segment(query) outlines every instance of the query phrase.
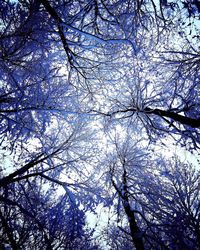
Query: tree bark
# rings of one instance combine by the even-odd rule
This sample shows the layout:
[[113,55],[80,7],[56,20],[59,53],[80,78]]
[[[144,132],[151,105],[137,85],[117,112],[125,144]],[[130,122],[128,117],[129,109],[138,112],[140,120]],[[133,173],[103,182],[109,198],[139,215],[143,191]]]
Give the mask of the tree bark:
[[200,126],[200,118],[198,118],[196,119],[184,116],[177,113],[175,113],[169,110],[167,111],[159,109],[153,109],[148,107],[144,109],[144,112],[148,114],[153,114],[157,115],[161,117],[167,117],[173,119],[175,121],[180,123],[184,125],[187,125],[194,128],[199,128]]
[[136,249],[137,250],[144,250],[144,244],[142,238],[142,233],[137,225],[134,213],[131,209],[129,202],[125,202],[124,205],[124,209],[129,221],[129,225],[131,233],[131,236]]
[[130,230],[131,232],[131,236],[136,249],[137,250],[144,250],[144,245],[142,237],[142,233],[140,229],[137,224],[135,216],[135,214],[131,209],[130,203],[129,201],[127,183],[126,174],[126,170],[124,170],[123,179],[123,191],[122,195],[123,199],[123,204],[125,212],[128,218]]
[[166,117],[170,118],[175,121],[183,125],[187,125],[194,128],[199,128],[200,126],[200,118],[192,118],[185,116],[179,114],[172,111],[168,110],[155,109],[148,107],[147,107],[142,110],[138,110],[135,108],[129,108],[122,110],[115,111],[107,114],[101,113],[108,116],[111,116],[120,113],[125,113],[132,112],[133,114],[136,112],[142,112],[148,115],[154,114],[160,117]]

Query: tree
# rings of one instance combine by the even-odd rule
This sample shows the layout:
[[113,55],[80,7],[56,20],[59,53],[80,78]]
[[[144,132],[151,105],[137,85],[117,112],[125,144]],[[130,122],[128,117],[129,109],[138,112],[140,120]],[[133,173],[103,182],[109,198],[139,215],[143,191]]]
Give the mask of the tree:
[[[34,140],[32,143],[33,151],[31,149],[31,144],[28,145],[29,150],[21,148],[22,143],[10,156],[13,157],[11,171],[8,175],[6,168],[1,167],[1,171],[0,188],[1,192],[0,197],[0,202],[2,209],[1,219],[2,227],[2,241],[11,245],[15,249],[21,249],[28,246],[34,249],[44,248],[49,249],[55,249],[59,248],[66,249],[81,248],[90,249],[90,242],[91,235],[85,231],[84,227],[85,223],[84,215],[86,211],[94,211],[95,207],[100,201],[93,193],[92,187],[93,177],[90,171],[85,172],[85,165],[87,161],[92,160],[92,156],[95,148],[91,149],[88,140],[89,133],[84,136],[85,130],[81,135],[81,123],[69,126],[67,126],[68,131],[64,129],[66,125],[62,125],[63,133],[54,134],[54,139],[52,136],[48,137],[48,133],[52,134],[51,130],[43,137],[41,142],[36,140],[37,146],[36,149]],[[65,194],[57,199],[56,197],[59,191],[59,186],[62,187]],[[57,144],[61,140],[60,135],[63,141],[65,136],[67,137],[65,141],[59,145]],[[95,192],[99,189],[96,185]],[[4,151],[8,151],[8,149],[4,147]],[[4,159],[2,159],[2,164],[4,163]],[[84,143],[85,138],[87,144]],[[30,228],[30,220],[32,223]]]
[[[159,172],[158,176],[152,175],[149,172],[149,177],[144,180],[141,180],[140,189],[144,196],[142,199],[139,198],[143,210],[146,217],[152,218],[152,227],[148,228],[151,230],[150,235],[154,237],[160,238],[169,249],[174,248],[172,247],[191,249],[197,249],[200,247],[199,240],[199,218],[200,214],[199,207],[199,172],[192,165],[182,162],[176,158],[172,160],[164,162],[161,161],[157,168]],[[149,205],[150,203],[152,208],[148,210]],[[153,229],[153,227],[157,227],[157,229]],[[153,244],[157,244],[157,242]]]
[[113,65],[112,72],[108,73],[107,79],[104,83],[104,91],[100,96],[92,112],[107,117],[127,126],[127,124],[132,124],[133,128],[139,126],[141,130],[146,130],[146,132],[152,142],[157,138],[161,138],[167,134],[175,138],[177,142],[188,146],[188,149],[199,148],[199,128],[200,124],[199,115],[198,88],[199,55],[195,52],[196,47],[184,38],[181,38],[179,34],[174,34],[184,44],[185,49],[180,50],[176,48],[180,45],[171,43],[165,45],[166,41],[165,37],[161,37],[157,45],[155,40],[152,40],[152,44],[147,47],[146,40],[149,41],[149,37],[143,37],[144,41],[140,48],[141,52],[137,56],[129,55],[125,47],[117,52],[122,56]]
[[1,220],[1,243],[9,243],[13,249],[41,249],[39,248],[48,249],[96,249],[98,248],[92,245],[90,232],[85,227],[85,217],[84,212],[78,208],[78,203],[67,193],[56,198],[54,189],[51,185],[45,192],[43,186],[44,184],[41,179],[35,179],[31,180],[21,181],[17,186],[17,184],[5,187],[4,191],[4,195],[1,196],[1,212],[0,216]]
[[[173,69],[174,64],[178,64],[173,55],[187,56],[190,63],[197,65],[194,69],[197,73],[198,68],[198,55],[195,43],[188,40],[188,36],[183,30],[176,15],[180,8],[179,2],[170,4],[165,1],[161,1],[159,6],[153,1],[130,3],[130,1],[112,3],[95,2],[82,3],[81,1],[56,4],[52,4],[47,1],[41,1],[26,3],[11,3],[6,1],[2,3],[6,14],[2,18],[5,24],[2,28],[2,46],[6,52],[2,54],[4,90],[1,97],[2,109],[2,131],[9,130],[16,134],[20,131],[26,133],[34,129],[35,119],[43,130],[51,121],[51,117],[59,114],[59,118],[71,112],[78,113],[82,110],[87,112],[94,110],[99,113],[104,113],[108,116],[132,117],[136,115],[137,119],[150,136],[150,130],[158,130],[180,135],[183,140],[190,138],[194,147],[198,147],[199,133],[198,101],[193,97],[198,95],[197,83],[198,79],[198,74],[186,75],[180,67]],[[169,43],[165,36],[176,36],[185,47],[181,52],[177,43]],[[115,84],[116,99],[112,95],[111,84],[114,80]],[[107,111],[99,103],[99,99],[105,99]],[[15,50],[5,46],[9,42],[17,46]],[[8,16],[15,12],[15,17],[8,23]],[[172,13],[166,19],[165,12],[170,9]],[[120,98],[117,91],[120,87],[123,94]],[[7,78],[11,85],[6,92]],[[165,64],[165,60],[173,62],[172,66]],[[84,99],[85,107],[77,103]],[[164,58],[163,54],[168,52],[169,58]],[[97,90],[106,88],[102,94]],[[63,68],[62,60],[67,63]],[[5,9],[6,3],[10,7]],[[94,53],[98,60],[94,60]],[[157,25],[160,17],[161,23]],[[23,20],[23,15],[28,16]],[[74,94],[78,89],[78,95]],[[68,73],[63,75],[64,70]],[[37,23],[33,21],[38,18]],[[44,21],[45,17],[49,22]],[[18,55],[17,64],[15,61]],[[40,68],[37,66],[40,61]],[[109,59],[113,63],[108,63]],[[171,73],[165,74],[166,71]]]
[[[188,183],[188,177],[196,188],[196,175],[180,162],[163,160],[161,164],[155,156],[153,150],[156,143],[168,143],[167,138],[172,137],[173,142],[195,152],[199,147],[199,105],[198,94],[199,70],[198,25],[199,5],[197,1],[168,1],[140,0],[134,1],[86,0],[53,1],[47,0],[21,0],[17,1],[3,0],[0,4],[1,9],[0,42],[0,149],[2,153],[0,171],[0,204],[2,208],[0,218],[4,243],[9,242],[13,249],[27,248],[33,238],[32,248],[74,248],[81,247],[80,238],[89,249],[91,236],[84,227],[86,212],[95,210],[97,204],[102,203],[110,208],[117,207],[117,201],[112,197],[106,198],[106,192],[112,192],[118,195],[118,207],[121,215],[126,218],[121,225],[119,239],[123,238],[128,245],[132,241],[137,249],[153,248],[196,247],[198,240],[197,219],[195,210],[196,198],[191,198],[190,206],[177,207],[176,213],[180,215],[187,230],[182,230],[178,220],[174,219],[172,207],[168,197],[168,193],[184,204],[178,192]],[[180,178],[183,169],[187,173],[180,183],[176,185],[177,178],[171,175],[164,177],[156,168],[162,169],[162,163],[168,171],[176,172]],[[63,221],[71,222],[70,217],[74,218],[73,228],[69,228]],[[118,238],[108,244],[121,248]],[[110,141],[108,134],[112,136],[116,132],[122,135]],[[177,228],[177,238],[172,235],[174,224]],[[64,194],[54,199],[61,187]],[[163,188],[163,198],[158,191],[161,184]],[[111,230],[115,235],[118,230],[113,226]],[[198,197],[193,188],[190,195]],[[171,223],[165,221],[168,213]],[[187,197],[187,191],[184,187],[183,194]],[[39,203],[34,208],[34,201]],[[29,219],[33,225],[28,225]],[[162,201],[162,208],[158,201]],[[104,172],[108,168],[108,174]]]
[[[112,192],[116,193],[118,198],[114,200],[116,217],[118,218],[118,222],[114,227],[118,226],[118,228],[127,240],[131,238],[136,249],[146,249],[158,247],[165,249],[173,249],[175,246],[178,249],[198,249],[199,245],[199,204],[198,200],[199,194],[199,171],[195,170],[190,164],[181,162],[177,157],[168,160],[159,155],[150,157],[150,151],[146,153],[139,148],[141,142],[137,141],[133,144],[133,139],[130,135],[124,140],[114,140],[113,150],[110,154],[108,164],[110,180],[110,185],[114,188],[110,193],[111,197],[115,197]],[[112,237],[113,244],[118,244]],[[107,230],[113,230],[112,228]]]

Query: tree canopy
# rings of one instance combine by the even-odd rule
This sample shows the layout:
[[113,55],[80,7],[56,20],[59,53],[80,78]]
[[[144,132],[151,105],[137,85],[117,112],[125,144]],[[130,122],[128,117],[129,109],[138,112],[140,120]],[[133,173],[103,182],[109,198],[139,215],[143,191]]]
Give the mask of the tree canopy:
[[[199,100],[200,64],[199,41],[200,33],[200,1],[160,0],[62,0],[58,1],[44,0],[1,0],[0,5],[0,207],[0,249],[46,249],[50,250],[95,249],[181,249],[200,249],[200,207],[198,155],[200,144],[200,104]],[[91,214],[98,216],[99,207],[105,207],[108,222],[105,226],[97,223],[96,228],[91,226]],[[189,153],[192,157],[185,158],[178,151]]]

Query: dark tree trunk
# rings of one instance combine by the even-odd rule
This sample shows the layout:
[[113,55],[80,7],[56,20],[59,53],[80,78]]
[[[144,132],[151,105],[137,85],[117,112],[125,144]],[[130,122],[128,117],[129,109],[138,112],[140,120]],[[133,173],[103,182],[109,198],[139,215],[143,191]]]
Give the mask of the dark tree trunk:
[[200,118],[198,118],[196,119],[187,117],[173,112],[169,110],[170,111],[167,111],[159,109],[155,109],[149,108],[148,107],[144,109],[144,112],[148,114],[153,114],[157,115],[161,117],[167,117],[173,119],[173,120],[182,124],[188,125],[194,128],[196,128],[200,127]]
[[126,215],[128,219],[129,225],[130,230],[133,243],[136,249],[137,250],[144,250],[143,236],[141,231],[137,224],[134,211],[132,211],[130,204],[128,195],[128,191],[126,175],[126,171],[124,168],[124,172],[122,178],[123,187],[122,190],[118,188],[116,184],[112,178],[112,181],[113,185],[116,190],[121,198]]
[[129,221],[129,225],[131,233],[131,236],[136,249],[139,250],[144,250],[144,244],[142,238],[142,233],[137,225],[134,213],[131,209],[130,204],[125,202],[124,207],[124,209]]
[[131,236],[136,249],[137,250],[144,250],[144,246],[142,233],[140,229],[137,224],[134,211],[131,210],[130,202],[129,201],[127,183],[126,174],[126,170],[124,170],[123,179],[123,191],[122,196],[123,200],[123,204],[125,212],[128,218],[130,230],[131,232]]

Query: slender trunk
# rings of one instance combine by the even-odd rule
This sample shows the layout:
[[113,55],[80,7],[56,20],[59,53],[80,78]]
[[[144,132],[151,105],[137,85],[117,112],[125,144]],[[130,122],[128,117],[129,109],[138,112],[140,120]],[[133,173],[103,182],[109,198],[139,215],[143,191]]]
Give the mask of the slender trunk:
[[122,195],[123,199],[123,204],[125,212],[128,218],[130,230],[131,232],[131,236],[136,249],[137,250],[144,250],[144,245],[142,237],[142,233],[140,229],[137,224],[135,216],[135,214],[131,209],[130,203],[129,201],[127,183],[126,174],[126,170],[124,170],[123,179],[123,191]]
[[149,108],[148,107],[144,109],[144,112],[148,114],[153,114],[157,115],[161,117],[167,117],[173,119],[173,120],[178,122],[184,125],[188,125],[194,128],[199,128],[200,126],[200,118],[196,118],[196,119],[184,116],[173,112],[169,110],[170,111],[167,111],[159,109],[155,109]]
[[144,250],[144,244],[142,238],[142,233],[137,225],[134,213],[131,209],[129,203],[125,202],[124,207],[124,209],[129,221],[129,225],[131,233],[131,236],[136,249],[137,250]]
[[50,4],[47,0],[40,0],[45,9],[54,20],[56,21],[58,29],[58,33],[61,39],[63,46],[64,49],[66,53],[68,59],[71,64],[73,65],[71,53],[71,49],[70,51],[67,41],[65,37],[65,33],[67,30],[65,26],[65,32],[63,29],[63,25],[62,27],[63,22],[61,18],[57,13],[56,11]]
[[[118,110],[114,112],[107,114],[106,114],[107,116],[111,116],[116,114],[119,113],[123,113],[132,112],[133,115],[136,112],[142,112],[146,114],[146,115],[150,115],[152,114],[156,115],[160,117],[166,117],[170,118],[175,121],[183,125],[187,125],[194,128],[199,128],[200,126],[200,118],[191,118],[169,110],[156,109],[150,108],[151,107],[147,107],[142,110],[138,110],[135,108],[128,108],[124,110]],[[105,115],[104,113],[103,114]]]
[[58,15],[54,8],[50,5],[49,1],[45,0],[39,0],[45,8],[47,12],[51,15],[51,17],[59,23],[60,22],[61,24],[62,20]]
[[7,176],[0,179],[0,187],[6,186],[7,185],[13,182],[14,177],[19,176],[17,175],[21,175],[23,174],[31,168],[38,164],[39,163],[40,163],[47,158],[45,157],[41,159],[40,159],[43,155],[43,153],[42,153],[36,157],[36,158],[25,165],[19,169]]

